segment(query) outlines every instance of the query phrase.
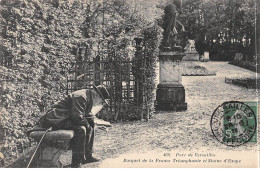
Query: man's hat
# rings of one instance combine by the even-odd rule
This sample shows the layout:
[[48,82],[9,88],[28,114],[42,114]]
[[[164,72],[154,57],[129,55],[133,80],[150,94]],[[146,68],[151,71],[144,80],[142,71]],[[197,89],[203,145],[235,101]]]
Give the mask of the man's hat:
[[102,98],[104,102],[108,105],[107,101],[105,100],[108,99],[110,95],[109,94],[109,93],[104,85],[100,85],[96,86],[93,84],[94,89],[95,89]]

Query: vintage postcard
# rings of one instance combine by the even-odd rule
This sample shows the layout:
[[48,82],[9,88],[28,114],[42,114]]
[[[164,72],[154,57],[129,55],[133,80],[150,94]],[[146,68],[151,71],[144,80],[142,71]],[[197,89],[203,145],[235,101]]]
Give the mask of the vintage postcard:
[[259,0],[87,0],[0,0],[0,100],[0,168],[7,168],[260,168],[259,125],[259,95],[260,5]]

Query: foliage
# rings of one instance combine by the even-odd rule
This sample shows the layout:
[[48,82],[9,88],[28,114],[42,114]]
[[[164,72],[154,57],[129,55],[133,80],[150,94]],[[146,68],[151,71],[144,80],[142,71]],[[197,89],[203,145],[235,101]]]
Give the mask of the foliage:
[[209,1],[207,0],[186,0],[183,4],[183,14],[179,16],[185,24],[186,34],[186,39],[195,39],[196,44],[196,48],[201,56],[204,51],[209,51],[212,60],[232,60],[236,52],[242,53],[244,57],[244,60],[252,61],[254,57],[254,44],[255,40],[254,31],[255,23],[254,0],[237,1],[229,0],[226,1],[222,0],[218,1],[214,0]]
[[254,77],[255,78],[225,78],[225,83],[230,84],[231,84],[243,87],[250,89],[258,89],[260,88],[259,83],[260,83],[259,79],[258,79]]
[[74,18],[82,19],[79,8],[76,4],[60,4],[59,9],[52,3],[36,1],[26,1],[19,0],[15,1],[1,1],[1,21],[3,21],[3,26],[1,30],[2,49],[1,60],[9,62],[2,62],[1,71],[0,70],[2,84],[0,88],[1,92],[1,126],[5,128],[4,137],[1,138],[2,143],[7,145],[1,150],[4,150],[4,155],[7,156],[6,161],[8,161],[8,157],[12,157],[16,156],[16,147],[26,148],[29,144],[25,133],[35,124],[39,117],[46,107],[63,96],[61,88],[65,86],[66,77],[69,73],[69,69],[73,64],[74,57],[70,50],[74,46],[81,41],[81,32],[78,25],[80,23]]
[[146,62],[146,67],[144,75],[145,75],[146,79],[146,83],[142,85],[147,89],[147,102],[148,106],[147,107],[149,112],[150,113],[146,112],[146,117],[147,119],[151,117],[153,115],[154,111],[155,92],[153,91],[155,90],[156,68],[157,57],[159,53],[159,46],[161,42],[162,38],[162,30],[159,26],[155,25],[154,26],[146,28],[144,31],[144,38],[147,39],[146,44],[145,54]]

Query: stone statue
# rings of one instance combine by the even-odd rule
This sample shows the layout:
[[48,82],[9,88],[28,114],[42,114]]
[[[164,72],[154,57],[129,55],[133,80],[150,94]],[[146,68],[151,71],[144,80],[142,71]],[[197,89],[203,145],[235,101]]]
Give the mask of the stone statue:
[[176,38],[177,39],[178,32],[176,28],[176,25],[179,24],[182,28],[183,32],[184,31],[184,27],[182,23],[181,22],[177,20],[178,13],[182,12],[181,11],[181,8],[182,0],[172,0],[172,3],[166,6],[164,10],[163,26],[164,31],[163,34],[162,48],[165,50],[166,49],[173,50],[174,46],[175,48],[177,44]]
[[185,55],[185,58],[184,56],[183,60],[188,61],[199,61],[200,58],[198,52],[196,51],[195,44],[195,40],[189,39],[188,40],[188,45],[184,48],[185,52],[184,51]]
[[188,39],[188,44],[184,49],[185,51],[190,52],[195,52],[196,51],[195,46],[195,41],[190,39]]

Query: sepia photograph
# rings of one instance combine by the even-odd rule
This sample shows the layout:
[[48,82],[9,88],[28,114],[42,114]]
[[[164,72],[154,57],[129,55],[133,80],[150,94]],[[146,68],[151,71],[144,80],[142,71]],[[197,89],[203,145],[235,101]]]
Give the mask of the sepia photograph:
[[0,0],[0,168],[180,168],[260,168],[259,90],[260,84],[259,68],[260,38],[260,0],[254,0]]

